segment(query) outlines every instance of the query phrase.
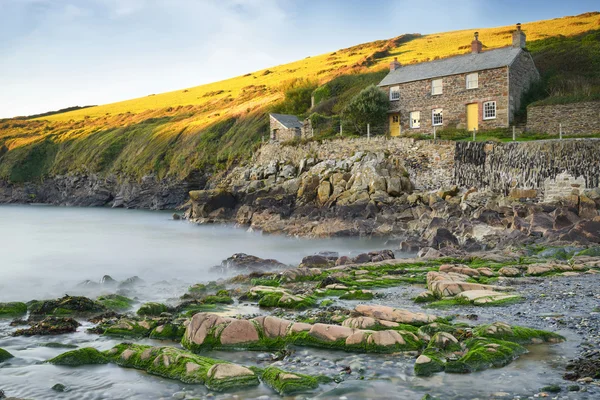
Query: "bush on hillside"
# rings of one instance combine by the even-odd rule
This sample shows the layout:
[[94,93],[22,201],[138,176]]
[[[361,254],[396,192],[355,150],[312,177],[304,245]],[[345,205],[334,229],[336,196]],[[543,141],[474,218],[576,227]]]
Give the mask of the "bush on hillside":
[[370,85],[353,98],[343,111],[342,116],[345,126],[349,125],[353,127],[358,134],[366,134],[367,130],[367,123],[374,127],[378,127],[383,125],[386,119],[389,105],[388,97],[384,92],[374,85]]

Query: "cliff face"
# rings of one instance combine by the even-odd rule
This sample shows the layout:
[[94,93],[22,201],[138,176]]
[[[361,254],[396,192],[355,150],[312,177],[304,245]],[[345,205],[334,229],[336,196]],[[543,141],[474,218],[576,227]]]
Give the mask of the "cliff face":
[[188,199],[188,191],[204,187],[206,178],[198,174],[190,177],[186,180],[168,179],[159,180],[153,176],[144,176],[141,180],[127,179],[120,179],[113,175],[103,177],[93,174],[75,174],[51,177],[39,183],[28,183],[20,185],[14,185],[0,180],[0,203],[41,203],[70,206],[106,206],[132,208],[159,209],[173,209],[185,203]]

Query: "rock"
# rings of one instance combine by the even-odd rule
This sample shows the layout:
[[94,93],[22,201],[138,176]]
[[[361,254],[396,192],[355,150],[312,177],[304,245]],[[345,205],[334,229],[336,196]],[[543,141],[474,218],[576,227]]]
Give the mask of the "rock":
[[1,348],[0,349],[0,363],[2,363],[9,359],[14,357],[12,354],[5,350]]
[[221,391],[249,386],[257,386],[259,382],[258,378],[254,372],[247,368],[239,365],[205,357],[198,356],[190,352],[172,347],[155,347],[125,343],[116,346],[105,354],[113,362],[123,367],[143,370],[150,374],[161,376],[170,379],[175,379],[188,384],[203,384],[211,390]]
[[526,272],[527,275],[536,276],[542,275],[550,272],[554,271],[554,267],[551,265],[529,265]]
[[173,213],[172,215],[172,219],[175,220],[180,220],[182,219],[181,215],[177,213]]
[[468,291],[463,291],[457,295],[458,298],[462,298],[466,300],[471,302],[476,305],[483,305],[485,304],[490,305],[494,303],[501,303],[505,302],[509,300],[519,300],[520,296],[493,291],[489,290],[470,290]]
[[503,267],[498,271],[501,276],[510,277],[514,277],[521,276],[522,274],[521,270],[517,268],[511,267]]
[[431,236],[431,238],[429,241],[429,246],[435,249],[439,249],[450,246],[454,247],[458,245],[458,240],[448,229],[444,228],[437,228]]
[[108,358],[101,352],[93,348],[88,347],[63,353],[47,361],[48,363],[56,365],[75,366],[87,365],[104,364],[109,362]]
[[236,204],[236,200],[232,193],[224,190],[197,190],[188,192],[192,201],[191,218],[206,218],[213,212],[219,209],[233,209]]
[[101,278],[100,283],[100,284],[108,286],[114,286],[118,284],[118,282],[108,275],[105,275]]
[[322,181],[319,185],[318,189],[317,190],[317,198],[318,202],[322,205],[326,203],[328,200],[332,192],[332,187],[330,182],[328,181]]
[[219,269],[222,271],[230,271],[232,270],[242,272],[248,272],[279,269],[286,267],[285,265],[274,259],[263,259],[252,255],[248,255],[244,253],[237,253],[221,262]]
[[256,328],[252,322],[245,320],[233,320],[222,331],[220,338],[221,344],[228,345],[258,341],[259,337]]
[[373,327],[379,324],[375,318],[362,316],[360,317],[354,317],[348,318],[342,322],[342,326],[349,327],[349,328],[368,329]]
[[75,332],[80,325],[77,321],[72,318],[64,317],[48,317],[27,329],[22,329],[16,330],[13,334],[13,336],[23,336],[46,335],[55,335]]
[[559,240],[578,243],[582,244],[593,243],[600,243],[600,217],[596,217],[592,220],[583,220],[579,222],[567,233],[560,236]]
[[441,199],[445,199],[448,197],[452,197],[456,196],[459,192],[459,190],[458,186],[454,185],[455,186],[445,187],[438,191],[437,194]]
[[63,392],[67,391],[67,387],[65,385],[58,383],[53,386],[52,387],[51,389],[57,392]]
[[330,342],[334,342],[338,340],[347,338],[354,333],[353,329],[347,327],[317,323],[313,325],[309,332],[309,335],[321,340]]
[[169,307],[160,303],[150,302],[142,305],[137,311],[137,315],[142,316],[160,316],[162,313],[169,312]]
[[397,309],[390,307],[378,305],[359,305],[354,308],[356,312],[363,315],[383,320],[406,324],[425,324],[433,322],[438,318],[433,315],[422,313],[414,313],[407,310]]
[[[288,373],[270,365],[265,370],[262,377],[264,383],[282,396],[293,394],[293,393],[304,392],[318,388],[319,381],[318,379],[308,375],[293,373]],[[328,382],[328,379],[323,380]]]
[[318,268],[322,269],[332,267],[335,265],[335,260],[331,260],[331,258],[321,255],[310,255],[312,256],[307,256],[303,258],[298,268]]
[[20,302],[12,302],[8,303],[0,303],[0,318],[13,318],[21,316],[27,313],[27,304]]
[[79,296],[71,296],[67,295],[59,299],[55,300],[38,301],[34,302],[29,306],[30,316],[36,318],[42,317],[48,315],[88,315],[92,313],[97,313],[106,311],[106,309],[100,304],[88,298]]
[[454,272],[460,274],[466,275],[472,277],[479,277],[480,275],[479,270],[471,268],[465,265],[460,265],[444,264],[439,267],[439,272]]

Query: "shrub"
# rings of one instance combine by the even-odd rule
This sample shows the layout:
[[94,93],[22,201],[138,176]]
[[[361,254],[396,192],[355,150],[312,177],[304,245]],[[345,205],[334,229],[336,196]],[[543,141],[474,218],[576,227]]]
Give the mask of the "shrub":
[[354,127],[355,131],[361,134],[366,134],[367,124],[374,126],[383,125],[386,120],[389,102],[386,94],[373,84],[364,89],[355,97],[351,101],[344,110],[342,115],[344,122]]

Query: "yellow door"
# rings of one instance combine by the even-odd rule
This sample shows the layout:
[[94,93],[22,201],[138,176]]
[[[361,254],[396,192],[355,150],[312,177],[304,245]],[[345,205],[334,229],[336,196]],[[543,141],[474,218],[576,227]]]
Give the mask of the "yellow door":
[[389,118],[389,122],[390,136],[394,137],[396,136],[400,136],[401,129],[400,128],[400,114],[391,114]]
[[479,117],[478,110],[478,106],[477,102],[472,104],[468,104],[467,107],[467,127],[468,131],[478,130],[478,121]]

